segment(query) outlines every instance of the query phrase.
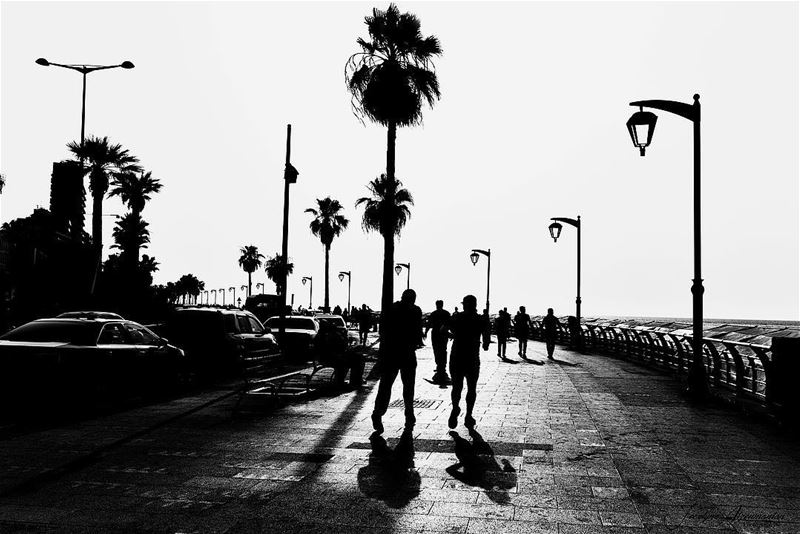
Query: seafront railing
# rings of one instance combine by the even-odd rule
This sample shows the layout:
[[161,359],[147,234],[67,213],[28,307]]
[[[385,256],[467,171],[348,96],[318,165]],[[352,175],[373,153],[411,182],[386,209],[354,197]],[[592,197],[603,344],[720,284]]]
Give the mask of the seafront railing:
[[[703,341],[703,360],[710,385],[713,389],[731,394],[737,402],[750,402],[770,408],[781,408],[786,400],[781,374],[790,370],[786,367],[798,368],[797,359],[789,365],[775,365],[771,340],[782,335],[797,336],[797,329],[745,325],[720,325],[706,331]],[[623,358],[666,370],[677,375],[688,375],[693,356],[691,324],[665,321],[650,321],[644,322],[595,319],[583,320],[579,330],[569,332],[567,318],[561,318],[555,342],[575,348],[580,347],[585,351]],[[542,317],[534,317],[532,322],[531,338],[543,341]]]

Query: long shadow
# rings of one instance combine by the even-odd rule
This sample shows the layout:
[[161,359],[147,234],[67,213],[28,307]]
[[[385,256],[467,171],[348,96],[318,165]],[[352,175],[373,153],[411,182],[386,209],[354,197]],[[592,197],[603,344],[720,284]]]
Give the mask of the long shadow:
[[538,360],[536,360],[529,358],[525,360],[524,359],[525,363],[536,365],[545,365],[545,362]]
[[502,465],[497,462],[493,450],[477,431],[472,428],[469,432],[473,442],[467,440],[454,431],[449,432],[454,441],[455,453],[459,462],[446,468],[446,472],[455,479],[465,484],[483,489],[488,497],[494,502],[500,504],[506,504],[510,502],[509,489],[516,487],[517,481],[517,475],[516,471],[507,459],[502,459]]
[[359,469],[357,477],[360,491],[368,497],[384,501],[390,508],[403,508],[420,493],[421,478],[418,472],[414,470],[414,455],[413,436],[411,431],[406,431],[402,435],[400,440],[393,450],[389,448],[385,439],[375,432],[369,437],[372,448],[368,465]]
[[566,361],[555,358],[552,359],[553,363],[566,366],[575,367],[579,366],[579,364]]

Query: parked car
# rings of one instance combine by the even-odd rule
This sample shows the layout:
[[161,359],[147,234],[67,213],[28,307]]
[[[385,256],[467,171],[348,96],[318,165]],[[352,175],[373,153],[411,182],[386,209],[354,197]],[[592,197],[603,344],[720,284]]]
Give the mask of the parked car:
[[71,312],[66,312],[57,316],[57,318],[69,318],[98,319],[124,319],[120,315],[112,312],[96,311],[75,311]]
[[358,334],[355,332],[348,331],[347,325],[344,319],[341,315],[329,314],[318,314],[313,317],[321,324],[328,324],[347,340],[348,346],[358,343]]
[[240,356],[264,356],[277,359],[282,355],[275,338],[252,313],[242,310],[204,307],[175,309],[160,329],[166,337],[186,352],[191,368],[203,378],[222,375],[231,376],[238,373],[240,369]]
[[[278,316],[272,317],[265,322],[265,326],[277,337],[280,344],[286,354],[296,359],[310,356],[312,352],[316,336],[319,330],[319,323],[316,318],[307,316],[294,315],[292,316],[287,316],[282,319]],[[284,333],[282,338],[280,334],[280,328],[282,324],[284,328]]]
[[89,319],[51,318],[32,321],[0,336],[0,394],[5,402],[22,403],[51,397],[60,402],[68,402],[82,398],[92,398],[99,393],[117,396],[175,385],[184,359],[184,352],[138,323],[119,319]]

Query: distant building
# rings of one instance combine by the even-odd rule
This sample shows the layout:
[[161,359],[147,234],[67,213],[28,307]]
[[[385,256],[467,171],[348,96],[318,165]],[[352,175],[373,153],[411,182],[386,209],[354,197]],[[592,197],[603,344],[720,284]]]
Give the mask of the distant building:
[[74,161],[53,162],[53,168],[51,179],[50,211],[55,221],[57,228],[77,241],[81,239],[84,230],[85,208],[85,200],[86,196],[83,179],[84,173],[80,162]]

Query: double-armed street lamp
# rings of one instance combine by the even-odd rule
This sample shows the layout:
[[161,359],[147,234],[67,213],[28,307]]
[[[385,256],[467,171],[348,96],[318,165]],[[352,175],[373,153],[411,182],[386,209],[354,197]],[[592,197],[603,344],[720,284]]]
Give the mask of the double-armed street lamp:
[[490,278],[491,256],[491,249],[484,250],[480,249],[473,249],[469,257],[471,261],[474,266],[476,265],[481,254],[487,257],[487,278],[486,301],[486,307],[487,313],[489,313],[490,307]]
[[348,288],[347,309],[349,315],[351,308],[351,302],[350,298],[351,290],[351,271],[342,271],[337,275],[341,283],[346,275],[348,279]]
[[581,319],[581,302],[580,291],[581,269],[581,217],[577,215],[577,219],[561,217],[554,217],[550,219],[554,222],[549,225],[549,232],[555,243],[561,234],[562,227],[561,222],[577,228],[577,286],[576,309],[576,316],[578,327],[580,327]]
[[693,122],[693,152],[694,240],[694,277],[691,289],[693,297],[693,307],[692,362],[690,367],[688,384],[690,393],[700,398],[705,397],[708,391],[705,366],[703,359],[703,280],[701,274],[701,168],[700,131],[701,109],[698,94],[694,94],[692,104],[666,100],[645,100],[630,102],[630,106],[639,107],[639,111],[634,113],[629,119],[626,124],[634,146],[639,148],[641,157],[645,155],[645,149],[651,142],[658,117],[652,112],[644,111],[644,107],[665,111],[679,116]]
[[264,283],[257,283],[256,286],[257,290],[260,286],[261,290],[261,294],[264,294]]
[[407,272],[407,289],[410,289],[410,272],[411,268],[410,263],[397,263],[395,267],[395,271],[398,276],[401,274],[403,268],[406,268]]
[[311,276],[304,276],[306,277],[302,277],[302,284],[306,286],[306,282],[310,282],[309,291],[309,310],[312,310],[313,282],[313,277]]

